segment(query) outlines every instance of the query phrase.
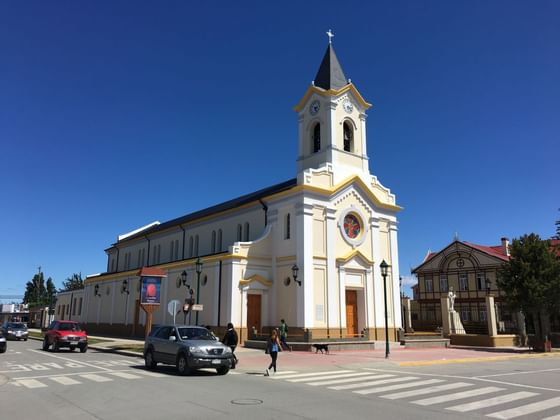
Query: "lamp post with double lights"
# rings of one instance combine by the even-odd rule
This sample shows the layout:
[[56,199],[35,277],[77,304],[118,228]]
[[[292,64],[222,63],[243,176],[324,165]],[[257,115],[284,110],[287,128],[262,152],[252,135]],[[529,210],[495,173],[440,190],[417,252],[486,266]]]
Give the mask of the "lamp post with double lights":
[[181,284],[187,288],[189,296],[185,298],[185,302],[183,306],[184,320],[184,324],[187,325],[187,313],[190,320],[190,313],[194,300],[192,296],[194,292],[193,290],[187,282],[187,273],[184,269],[183,271],[178,279],[178,285]]
[[384,289],[385,323],[385,335],[386,341],[385,358],[389,358],[389,346],[388,325],[388,320],[387,301],[387,297],[386,278],[388,274],[388,268],[391,266],[387,264],[384,259],[380,264],[381,274],[383,278]]
[[[200,292],[200,276],[202,271],[203,263],[202,258],[198,257],[195,264],[195,267],[197,275],[197,280],[196,299],[196,303],[199,304]],[[196,311],[196,325],[198,325],[198,323],[199,311]]]
[[298,275],[299,267],[295,263],[292,267],[292,273],[294,281],[294,283],[297,283],[301,288],[301,285],[302,281],[297,279]]

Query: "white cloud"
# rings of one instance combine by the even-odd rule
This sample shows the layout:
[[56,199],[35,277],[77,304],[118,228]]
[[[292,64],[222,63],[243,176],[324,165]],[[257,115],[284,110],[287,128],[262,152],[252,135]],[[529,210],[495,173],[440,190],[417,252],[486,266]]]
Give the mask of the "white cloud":
[[405,287],[410,287],[416,284],[417,284],[417,278],[414,276],[401,276],[402,280],[402,286]]

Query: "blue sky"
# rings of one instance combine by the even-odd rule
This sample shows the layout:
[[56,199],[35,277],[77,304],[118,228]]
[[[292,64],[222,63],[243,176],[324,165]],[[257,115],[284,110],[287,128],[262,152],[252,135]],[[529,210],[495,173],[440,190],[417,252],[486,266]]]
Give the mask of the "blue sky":
[[0,294],[21,294],[39,266],[59,286],[76,271],[86,275],[106,270],[105,250],[120,235],[156,220],[168,220],[295,177],[298,123],[293,109],[314,77],[327,45],[326,30],[335,31],[334,46],[344,71],[374,108],[367,115],[369,170],[396,194],[400,205],[399,244],[401,274],[408,276],[410,268],[420,264],[428,249],[440,250],[458,234],[461,240],[496,246],[502,236],[513,238],[532,231],[546,238],[554,234],[554,221],[559,218],[558,156],[560,151],[560,3],[555,1],[505,1],[354,1],[260,2],[29,1],[0,3],[0,221],[2,225]]

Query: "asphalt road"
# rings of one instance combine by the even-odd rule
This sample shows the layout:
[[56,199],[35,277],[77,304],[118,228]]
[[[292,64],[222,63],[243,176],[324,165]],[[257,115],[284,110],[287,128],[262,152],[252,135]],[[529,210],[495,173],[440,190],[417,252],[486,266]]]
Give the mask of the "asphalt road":
[[[187,377],[178,376],[172,367],[160,367],[155,371],[145,370],[141,359],[90,350],[85,354],[63,350],[57,353],[41,351],[41,341],[8,342],[8,352],[0,355],[0,415],[2,419],[38,417],[44,419],[151,419],[155,418],[198,419],[371,419],[436,419],[473,418],[560,419],[560,357],[538,358],[501,361],[428,365],[411,367],[374,363],[354,363],[318,366],[302,364],[291,370],[284,370],[272,377],[263,377],[261,368],[241,367],[221,377],[209,370]],[[299,356],[294,352],[288,356],[296,360]]]

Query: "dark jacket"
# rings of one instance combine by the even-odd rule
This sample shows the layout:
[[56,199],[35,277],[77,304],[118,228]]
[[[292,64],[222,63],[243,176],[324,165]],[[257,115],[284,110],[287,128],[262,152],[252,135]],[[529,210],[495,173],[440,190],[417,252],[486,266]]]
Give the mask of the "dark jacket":
[[232,328],[227,330],[222,340],[222,343],[229,346],[237,346],[238,342],[238,337],[237,332]]

